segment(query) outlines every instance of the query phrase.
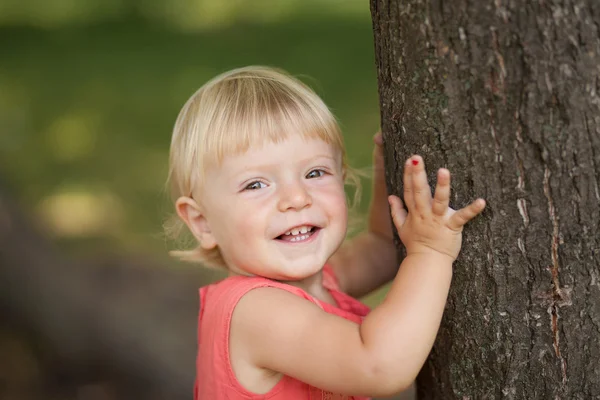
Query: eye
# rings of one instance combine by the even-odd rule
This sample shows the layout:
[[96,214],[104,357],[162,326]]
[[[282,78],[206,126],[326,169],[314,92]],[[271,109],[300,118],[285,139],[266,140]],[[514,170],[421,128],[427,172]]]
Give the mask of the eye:
[[257,190],[266,187],[266,186],[267,185],[260,181],[253,181],[246,186],[245,185],[244,190]]
[[321,177],[325,175],[325,171],[320,169],[315,169],[311,171],[305,177],[309,179],[316,178],[317,178]]

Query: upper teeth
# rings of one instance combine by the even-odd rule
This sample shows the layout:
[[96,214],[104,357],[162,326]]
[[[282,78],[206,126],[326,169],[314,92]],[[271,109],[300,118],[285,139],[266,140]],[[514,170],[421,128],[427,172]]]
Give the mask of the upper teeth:
[[294,228],[291,230],[286,232],[285,235],[293,235],[304,234],[308,232],[312,231],[313,227],[311,226],[302,226],[300,227]]

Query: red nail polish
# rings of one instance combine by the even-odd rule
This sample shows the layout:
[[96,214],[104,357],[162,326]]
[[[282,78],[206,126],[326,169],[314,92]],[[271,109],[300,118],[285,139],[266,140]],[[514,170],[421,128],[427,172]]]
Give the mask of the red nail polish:
[[412,160],[412,164],[416,166],[417,164],[418,166],[419,161],[417,160]]

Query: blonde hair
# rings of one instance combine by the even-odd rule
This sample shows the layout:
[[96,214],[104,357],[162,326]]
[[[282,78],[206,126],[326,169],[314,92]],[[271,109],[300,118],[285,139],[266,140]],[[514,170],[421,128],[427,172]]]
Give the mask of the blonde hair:
[[[347,183],[355,187],[354,202],[360,197],[360,181],[357,175],[347,164],[346,154],[342,136],[336,119],[318,95],[307,86],[281,70],[262,66],[250,66],[229,71],[215,77],[204,85],[188,99],[177,117],[173,132],[170,151],[169,179],[171,195],[174,201],[181,196],[191,196],[195,190],[202,189],[206,170],[221,163],[224,157],[243,153],[253,146],[258,146],[269,142],[278,143],[293,135],[322,140],[340,150]],[[211,267],[226,267],[218,246],[210,250],[205,250],[196,242],[192,250],[172,251],[172,255],[184,260],[199,262]],[[180,239],[185,225],[175,215],[166,225],[167,234],[176,239]]]

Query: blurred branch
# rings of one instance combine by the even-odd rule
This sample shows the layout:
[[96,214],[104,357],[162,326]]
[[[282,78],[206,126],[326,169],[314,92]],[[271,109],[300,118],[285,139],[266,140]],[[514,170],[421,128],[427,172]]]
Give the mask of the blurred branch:
[[[174,270],[142,258],[128,259],[104,258],[87,261],[75,261],[64,256],[40,233],[16,206],[0,181],[0,306],[10,317],[52,348],[68,368],[67,374],[99,368],[110,373],[118,382],[117,386],[129,392],[118,396],[125,398],[134,394],[140,399],[141,393],[136,388],[143,388],[148,394],[143,398],[187,399],[191,397],[194,376],[196,349],[196,326],[198,306],[198,287],[218,277],[218,273],[191,266]],[[86,379],[80,376],[73,379]]]

